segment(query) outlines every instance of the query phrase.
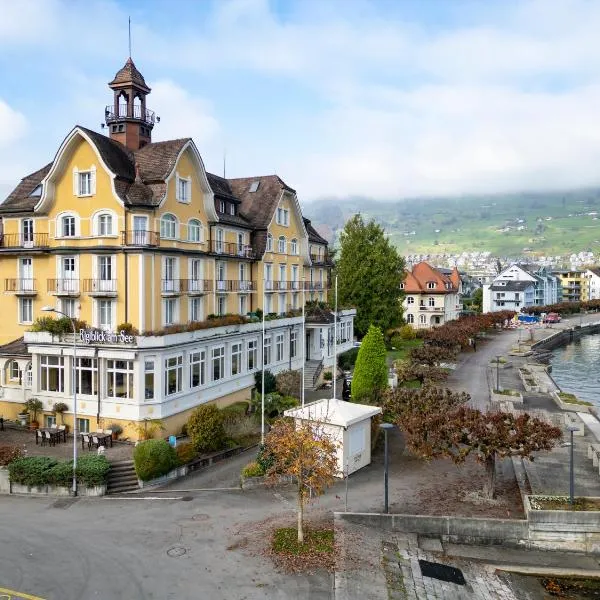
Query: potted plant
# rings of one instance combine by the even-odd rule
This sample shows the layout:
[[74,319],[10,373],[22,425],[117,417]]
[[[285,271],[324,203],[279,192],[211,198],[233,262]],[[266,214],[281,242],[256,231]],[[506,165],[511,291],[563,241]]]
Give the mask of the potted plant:
[[108,428],[112,431],[112,438],[113,440],[117,440],[119,435],[121,435],[123,431],[122,427],[118,424],[114,423],[111,423]]
[[25,405],[28,411],[32,416],[31,423],[31,429],[39,429],[39,423],[37,420],[37,415],[43,408],[43,403],[39,399],[32,397],[25,403]]
[[[68,410],[68,406],[66,403],[62,402],[58,402],[53,405],[53,407],[52,411],[55,415],[60,414],[61,425],[64,425],[64,413]],[[66,426],[67,428],[68,430],[68,426]]]
[[23,409],[17,416],[22,426],[26,426],[27,425],[28,417],[29,416],[27,404],[25,404]]

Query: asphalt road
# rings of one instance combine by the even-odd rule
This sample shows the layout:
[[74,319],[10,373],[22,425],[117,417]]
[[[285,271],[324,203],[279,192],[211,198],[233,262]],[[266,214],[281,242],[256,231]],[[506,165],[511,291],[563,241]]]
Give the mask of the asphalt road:
[[289,576],[275,572],[269,560],[232,546],[243,545],[244,537],[236,534],[250,523],[291,511],[294,507],[271,492],[260,490],[251,492],[210,492],[197,494],[188,501],[169,499],[77,499],[0,497],[0,587],[31,594],[49,600],[125,599],[129,600],[266,599],[331,599],[332,582],[329,574]]

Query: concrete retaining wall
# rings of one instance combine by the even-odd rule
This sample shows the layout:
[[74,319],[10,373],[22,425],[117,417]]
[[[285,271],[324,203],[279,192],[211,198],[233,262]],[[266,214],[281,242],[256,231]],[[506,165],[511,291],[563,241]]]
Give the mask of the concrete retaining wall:
[[[10,482],[8,467],[0,467],[0,494],[14,494],[25,495],[48,496],[70,496],[73,489],[69,486],[44,485],[40,486],[28,486]],[[78,488],[78,495],[94,497],[102,496],[106,494],[106,485],[89,487],[80,485]]]

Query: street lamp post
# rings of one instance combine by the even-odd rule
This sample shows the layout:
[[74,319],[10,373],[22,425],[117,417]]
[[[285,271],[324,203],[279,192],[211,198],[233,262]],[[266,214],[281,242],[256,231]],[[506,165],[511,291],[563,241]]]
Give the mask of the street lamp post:
[[496,358],[497,373],[496,382],[496,390],[498,393],[500,389],[499,384],[499,367],[501,355],[497,355]]
[[393,424],[384,422],[378,426],[384,431],[384,511],[386,514],[389,512],[388,493],[388,473],[389,469],[388,458],[388,431],[393,428]]
[[570,433],[570,473],[569,496],[569,502],[572,507],[574,500],[574,432],[579,430],[579,427],[575,426],[569,426],[568,429]]
[[76,343],[76,329],[74,319],[65,313],[51,306],[45,306],[40,309],[44,312],[51,312],[65,317],[69,319],[71,323],[73,331],[73,354],[72,371],[73,401],[73,462],[72,487],[73,496],[77,496],[77,480],[76,476],[77,462],[77,450],[78,446],[77,433],[77,396],[76,373],[76,352],[77,348]]

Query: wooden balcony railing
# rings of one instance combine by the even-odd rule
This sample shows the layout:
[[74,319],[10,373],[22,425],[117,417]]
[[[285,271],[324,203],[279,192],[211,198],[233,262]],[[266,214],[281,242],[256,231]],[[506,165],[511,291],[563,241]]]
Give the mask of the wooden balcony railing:
[[5,278],[5,292],[11,293],[28,295],[29,294],[37,294],[37,284],[36,279],[28,278]]
[[182,279],[181,282],[181,287],[182,291],[186,292],[191,295],[198,294],[203,294],[212,291],[213,287],[212,280],[196,279]]
[[48,233],[40,233],[26,234],[15,233],[11,234],[0,234],[0,248],[44,248],[48,247]]
[[210,251],[215,254],[234,257],[253,259],[255,256],[254,251],[251,246],[228,242],[224,242],[216,240],[211,240],[211,244]]
[[122,231],[122,245],[129,246],[159,246],[160,237],[158,232],[142,230],[128,230],[126,231]]
[[215,290],[218,292],[249,292],[256,291],[256,282],[247,280],[215,280]]
[[104,296],[114,296],[117,292],[117,279],[111,279],[107,280],[103,279],[83,279],[83,291],[89,295]]
[[321,254],[316,254],[312,253],[310,254],[311,262],[314,264],[328,264],[329,262],[329,257],[327,253]]
[[57,295],[79,295],[80,291],[80,283],[79,279],[63,278],[56,279],[47,279],[47,292]]
[[161,279],[161,293],[167,295],[171,294],[174,295],[182,293],[182,283],[188,280],[176,279]]

